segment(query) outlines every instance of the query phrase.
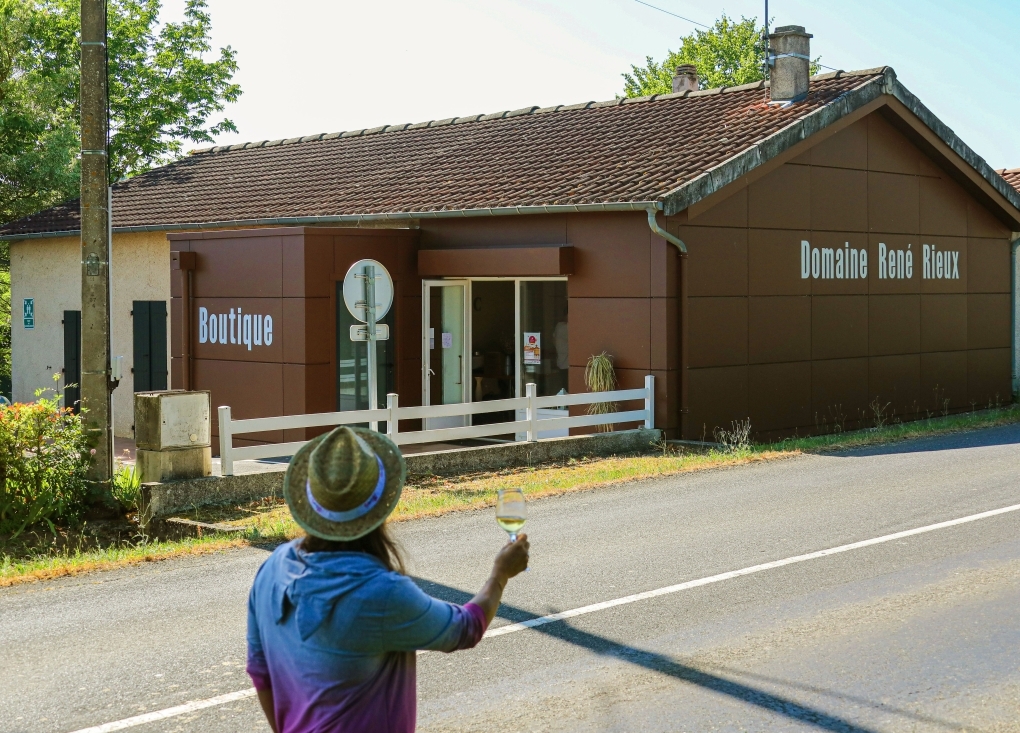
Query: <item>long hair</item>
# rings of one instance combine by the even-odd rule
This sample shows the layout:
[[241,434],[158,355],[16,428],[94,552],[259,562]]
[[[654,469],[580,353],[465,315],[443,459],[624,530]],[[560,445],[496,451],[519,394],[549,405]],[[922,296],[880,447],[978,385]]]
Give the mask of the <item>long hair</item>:
[[378,559],[390,570],[406,574],[405,566],[399,546],[390,535],[385,522],[367,534],[355,540],[347,541],[326,540],[307,534],[300,545],[305,552],[364,552]]

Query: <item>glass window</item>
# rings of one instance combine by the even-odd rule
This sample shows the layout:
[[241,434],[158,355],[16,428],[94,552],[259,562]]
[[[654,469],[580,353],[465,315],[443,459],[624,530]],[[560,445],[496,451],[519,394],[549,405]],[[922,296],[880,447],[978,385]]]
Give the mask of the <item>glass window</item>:
[[[342,283],[338,281],[335,301],[337,305],[336,360],[336,409],[340,411],[369,409],[367,358],[368,342],[353,342],[350,338],[350,327],[360,323],[348,310],[343,300]],[[396,392],[395,345],[396,333],[395,328],[395,303],[386,316],[378,321],[389,326],[390,339],[377,342],[377,378],[379,407],[385,407],[386,393]]]
[[536,382],[538,396],[546,396],[569,391],[568,375],[569,371],[567,299],[567,283],[563,281],[521,281],[520,288],[521,390],[520,395],[524,394],[524,384]]

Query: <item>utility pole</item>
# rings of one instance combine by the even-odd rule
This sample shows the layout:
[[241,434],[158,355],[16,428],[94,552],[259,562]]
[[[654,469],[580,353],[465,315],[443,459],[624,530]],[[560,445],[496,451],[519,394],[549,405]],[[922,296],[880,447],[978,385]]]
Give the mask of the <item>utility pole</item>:
[[107,33],[106,0],[81,0],[81,243],[82,267],[81,290],[81,350],[80,393],[86,427],[95,451],[90,477],[93,482],[93,502],[108,503],[113,472],[112,420],[110,370],[110,213],[108,147]]

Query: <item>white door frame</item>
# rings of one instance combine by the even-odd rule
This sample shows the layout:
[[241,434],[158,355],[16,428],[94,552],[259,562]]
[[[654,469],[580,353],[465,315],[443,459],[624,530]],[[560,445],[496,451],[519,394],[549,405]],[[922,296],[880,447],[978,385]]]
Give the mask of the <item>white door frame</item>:
[[461,365],[462,402],[470,402],[472,396],[470,387],[471,365],[471,314],[468,305],[471,301],[471,281],[466,279],[423,279],[422,290],[422,405],[430,405],[430,384],[431,374],[430,363],[431,352],[429,341],[430,305],[429,289],[435,287],[463,286],[463,298],[461,306],[463,311],[462,324],[463,332],[461,341],[464,352]]

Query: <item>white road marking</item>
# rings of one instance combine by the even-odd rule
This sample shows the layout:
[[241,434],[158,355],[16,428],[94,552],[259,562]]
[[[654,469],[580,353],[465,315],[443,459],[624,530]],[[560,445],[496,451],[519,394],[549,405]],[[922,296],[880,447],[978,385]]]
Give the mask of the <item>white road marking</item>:
[[[972,522],[1020,510],[1020,504],[1010,506],[857,542],[748,567],[678,584],[594,604],[488,630],[483,638],[492,638],[607,609],[760,572],[842,553]],[[254,687],[244,690],[203,700],[189,702],[182,705],[72,732],[74,733],[107,733],[169,718],[255,696]]]
[[193,701],[177,706],[132,717],[73,732],[75,733],[107,733],[133,727],[174,717],[206,708],[213,707],[255,696],[257,691],[253,688],[238,691],[203,700]]

